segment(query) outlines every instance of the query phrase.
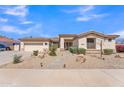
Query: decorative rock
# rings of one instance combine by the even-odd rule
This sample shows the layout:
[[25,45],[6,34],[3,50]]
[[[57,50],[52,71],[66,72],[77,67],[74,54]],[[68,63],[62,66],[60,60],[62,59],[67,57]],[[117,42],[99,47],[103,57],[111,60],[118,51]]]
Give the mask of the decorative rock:
[[43,67],[43,65],[44,64],[40,63],[41,67]]

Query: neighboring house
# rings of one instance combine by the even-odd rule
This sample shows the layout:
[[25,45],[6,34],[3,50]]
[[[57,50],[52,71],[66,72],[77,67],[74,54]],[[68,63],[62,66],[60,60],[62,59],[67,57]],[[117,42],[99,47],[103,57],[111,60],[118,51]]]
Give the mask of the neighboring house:
[[116,44],[115,39],[120,36],[118,35],[107,35],[97,32],[93,31],[89,31],[89,32],[78,34],[61,34],[60,33],[59,38],[26,38],[20,39],[21,43],[20,45],[21,49],[21,50],[28,51],[38,50],[41,51],[44,49],[49,49],[49,47],[51,44],[55,44],[57,45],[58,43],[58,47],[61,49],[59,50],[65,50],[69,49],[69,47],[73,46],[81,48],[84,48],[88,50],[100,50],[100,44],[102,44],[102,48],[104,49],[108,48],[111,49],[116,50],[115,47],[115,42]]
[[14,47],[13,46],[13,45],[16,41],[12,39],[2,36],[0,36],[0,45],[5,46],[5,47],[11,49],[12,51]]

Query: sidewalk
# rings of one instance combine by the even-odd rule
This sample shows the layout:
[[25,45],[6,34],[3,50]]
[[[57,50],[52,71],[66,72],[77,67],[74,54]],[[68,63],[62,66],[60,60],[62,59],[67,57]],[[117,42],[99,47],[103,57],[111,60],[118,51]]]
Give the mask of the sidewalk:
[[124,70],[122,69],[90,69],[72,70],[68,70],[64,69],[58,70],[43,70],[37,69],[39,70],[25,69],[0,69],[0,86],[86,86],[106,86],[124,86]]

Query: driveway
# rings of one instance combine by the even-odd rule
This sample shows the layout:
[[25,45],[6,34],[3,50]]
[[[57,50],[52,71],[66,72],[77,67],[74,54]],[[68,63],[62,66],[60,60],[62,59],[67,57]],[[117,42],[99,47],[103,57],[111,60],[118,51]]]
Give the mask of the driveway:
[[98,87],[104,86],[108,87],[109,86],[124,86],[124,69],[84,69],[80,70],[78,69],[72,70],[62,69],[50,70],[32,69],[0,69],[0,86],[84,86],[82,87],[93,86],[93,87],[100,86]]
[[15,54],[19,55],[23,55],[22,56],[23,59],[27,58],[31,56],[31,53],[30,52],[18,51],[0,51],[0,65],[12,62],[13,61],[13,57]]

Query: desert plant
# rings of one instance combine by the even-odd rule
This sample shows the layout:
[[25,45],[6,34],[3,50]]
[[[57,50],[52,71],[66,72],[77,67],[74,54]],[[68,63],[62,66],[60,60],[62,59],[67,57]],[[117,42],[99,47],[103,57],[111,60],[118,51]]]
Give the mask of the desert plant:
[[38,56],[38,50],[34,50],[36,51],[33,51],[33,55],[36,56]]
[[73,52],[73,50],[71,46],[69,49],[69,50],[72,54]]
[[22,62],[21,58],[23,57],[20,55],[14,55],[13,62],[15,64]]
[[116,45],[116,51],[119,52],[124,52],[124,45]]
[[49,55],[52,56],[56,56],[56,49],[57,49],[53,44],[51,47],[50,45],[49,51],[50,49]]
[[85,54],[86,50],[87,49],[75,47],[70,47],[69,50],[71,53],[76,54]]
[[78,47],[70,47],[69,50],[71,53],[76,54],[78,53]]
[[105,55],[108,55],[113,54],[113,49],[103,49]]
[[87,49],[82,48],[78,48],[78,54],[84,54],[85,56],[86,50]]

